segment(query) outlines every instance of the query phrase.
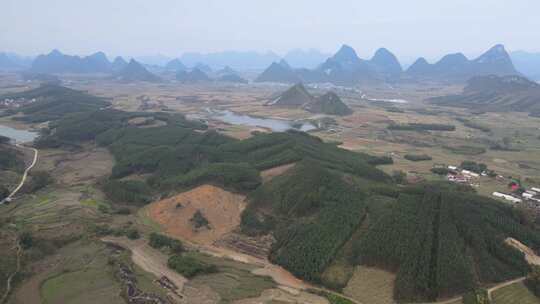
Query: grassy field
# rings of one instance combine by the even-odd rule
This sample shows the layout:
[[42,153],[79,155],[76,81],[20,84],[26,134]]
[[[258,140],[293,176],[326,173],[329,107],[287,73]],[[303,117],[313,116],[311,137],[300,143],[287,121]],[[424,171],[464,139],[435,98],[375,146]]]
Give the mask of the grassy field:
[[524,284],[520,282],[497,290],[492,293],[493,304],[540,304],[540,299],[530,292]]
[[120,304],[125,302],[119,295],[119,286],[114,280],[111,275],[106,269],[94,267],[90,267],[92,268],[61,274],[48,280],[43,284],[41,289],[43,302],[45,304],[68,303],[78,304],[103,303]]
[[120,288],[119,283],[115,280],[113,270],[107,263],[109,253],[103,244],[92,242],[79,242],[67,246],[61,250],[60,255],[66,258],[54,274],[42,283],[40,290],[41,297],[44,304],[69,303],[110,303],[114,304],[119,303],[124,303],[123,299],[119,296]]
[[393,294],[395,275],[382,270],[361,266],[357,266],[351,279],[343,290],[344,294],[363,303],[378,304],[390,304],[394,303]]
[[231,303],[236,300],[248,298],[254,298],[260,296],[264,290],[276,287],[275,282],[269,277],[258,276],[251,273],[255,266],[241,263],[226,259],[218,258],[200,254],[196,254],[197,257],[207,263],[218,266],[219,272],[214,274],[196,276],[190,283],[196,286],[204,285],[208,286],[218,293],[221,298],[222,303]]

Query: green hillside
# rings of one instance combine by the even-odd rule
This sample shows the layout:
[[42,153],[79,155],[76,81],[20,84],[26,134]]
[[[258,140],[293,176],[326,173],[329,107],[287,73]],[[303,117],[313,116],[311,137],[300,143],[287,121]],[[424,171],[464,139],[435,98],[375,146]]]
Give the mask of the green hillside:
[[15,110],[10,110],[10,114],[21,113],[25,115],[17,119],[27,122],[38,123],[47,121],[56,120],[68,114],[98,110],[111,104],[103,98],[94,96],[82,91],[79,91],[56,85],[47,84],[31,90],[19,93],[7,94],[0,97],[0,99],[24,99],[28,101],[35,101]]

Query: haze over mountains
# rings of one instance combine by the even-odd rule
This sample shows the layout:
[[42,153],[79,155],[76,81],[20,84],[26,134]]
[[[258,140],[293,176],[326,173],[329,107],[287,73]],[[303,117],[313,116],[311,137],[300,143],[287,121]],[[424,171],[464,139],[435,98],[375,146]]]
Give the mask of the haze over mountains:
[[460,107],[472,109],[480,111],[491,111],[500,112],[505,111],[528,112],[535,116],[540,116],[540,84],[536,83],[518,75],[508,76],[503,76],[489,75],[487,76],[479,76],[471,78],[461,94],[431,98],[429,101],[438,105]]
[[117,57],[113,63],[111,63],[103,52],[98,52],[88,56],[82,57],[63,54],[58,50],[54,50],[47,54],[38,56],[33,62],[30,68],[31,71],[37,73],[109,73],[124,68],[127,64],[123,58]]
[[[361,59],[352,47],[344,45],[335,54],[330,56],[316,50],[292,50],[282,57],[270,52],[265,53],[232,51],[203,54],[199,53],[186,53],[178,58],[169,58],[163,55],[142,57],[138,62],[155,72],[170,71],[176,72],[195,68],[207,74],[225,67],[241,71],[264,70],[256,77],[255,82],[270,82],[294,84],[298,82],[311,83],[329,83],[346,86],[386,83],[395,83],[400,81],[465,83],[471,77],[485,75],[524,75],[534,80],[540,79],[540,54],[521,52],[513,52],[511,57],[506,51],[503,45],[496,45],[477,58],[469,59],[461,53],[448,54],[432,64],[421,56],[405,70],[395,55],[389,50],[385,48],[378,49],[371,59]],[[111,62],[102,51],[86,56],[66,55],[56,49],[47,54],[40,55],[34,59],[7,53],[0,53],[0,70],[28,70],[34,73],[59,74],[64,73],[96,73],[115,74],[129,64],[121,57],[117,57]]]
[[282,61],[279,65],[275,63],[266,69],[256,81],[263,82],[275,82],[288,83],[302,81],[308,83],[322,83],[326,82],[345,86],[382,83],[386,82],[391,83],[399,81],[428,81],[463,82],[474,76],[489,75],[516,75],[520,74],[515,68],[510,57],[502,45],[496,45],[476,59],[470,60],[460,53],[446,55],[436,63],[430,64],[424,58],[420,58],[404,72],[395,55],[385,48],[378,49],[370,60],[361,59],[352,47],[343,45],[336,54],[329,58],[314,70],[300,69],[294,70]]
[[540,52],[534,53],[522,51],[516,51],[511,53],[512,60],[517,70],[533,80],[540,81]]

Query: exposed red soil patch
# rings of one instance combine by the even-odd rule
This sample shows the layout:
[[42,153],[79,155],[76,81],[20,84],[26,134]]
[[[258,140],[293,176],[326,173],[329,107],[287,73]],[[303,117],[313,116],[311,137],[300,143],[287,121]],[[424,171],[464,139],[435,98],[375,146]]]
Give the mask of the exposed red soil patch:
[[[226,234],[234,230],[240,223],[240,216],[246,205],[244,195],[236,194],[224,190],[218,187],[210,185],[203,185],[191,190],[163,200],[152,203],[148,207],[148,215],[156,222],[161,225],[167,234],[182,239],[198,244],[208,245],[212,244]],[[198,209],[208,221],[210,228],[205,228],[195,229],[190,220]]]

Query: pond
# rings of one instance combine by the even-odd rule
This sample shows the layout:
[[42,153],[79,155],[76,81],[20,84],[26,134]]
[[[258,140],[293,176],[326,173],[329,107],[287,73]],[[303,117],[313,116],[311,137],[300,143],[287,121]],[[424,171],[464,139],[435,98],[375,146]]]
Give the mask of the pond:
[[0,135],[3,136],[10,138],[16,142],[17,143],[31,142],[32,141],[38,136],[38,133],[24,130],[20,130],[9,127],[4,125],[0,125]]
[[298,122],[286,120],[266,118],[256,117],[243,114],[234,113],[234,112],[226,110],[221,111],[215,110],[209,110],[211,117],[215,119],[220,120],[224,122],[236,125],[243,125],[247,126],[267,128],[273,131],[278,132],[283,132],[292,129],[303,131],[305,132],[316,129],[316,126],[311,123],[307,122]]

